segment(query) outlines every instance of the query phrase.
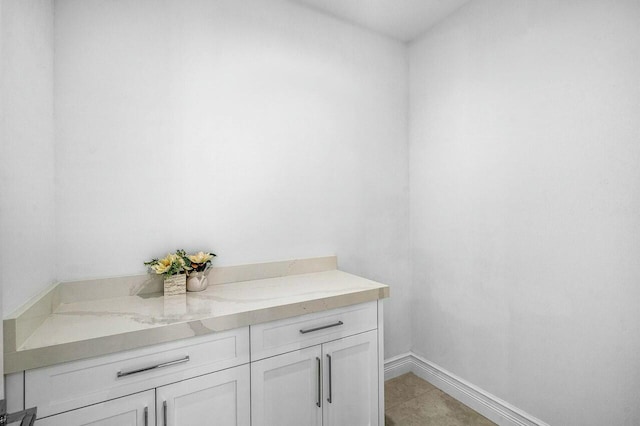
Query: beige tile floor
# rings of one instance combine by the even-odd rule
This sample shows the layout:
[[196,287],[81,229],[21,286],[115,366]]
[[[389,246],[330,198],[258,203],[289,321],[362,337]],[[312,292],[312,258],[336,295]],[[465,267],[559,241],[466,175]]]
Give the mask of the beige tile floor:
[[442,391],[412,373],[408,373],[385,382],[385,406],[386,426],[496,426],[495,424]]

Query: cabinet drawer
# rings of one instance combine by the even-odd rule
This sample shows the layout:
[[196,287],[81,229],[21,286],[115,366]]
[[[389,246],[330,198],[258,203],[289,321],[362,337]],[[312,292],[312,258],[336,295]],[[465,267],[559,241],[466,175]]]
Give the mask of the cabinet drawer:
[[354,334],[372,330],[377,328],[377,302],[368,302],[368,303],[291,318],[251,326],[251,359],[256,360],[330,341]]
[[160,386],[249,362],[249,338],[248,327],[181,340],[165,344],[84,360],[31,370],[25,372],[25,403],[29,406],[38,406],[38,417],[43,417]]

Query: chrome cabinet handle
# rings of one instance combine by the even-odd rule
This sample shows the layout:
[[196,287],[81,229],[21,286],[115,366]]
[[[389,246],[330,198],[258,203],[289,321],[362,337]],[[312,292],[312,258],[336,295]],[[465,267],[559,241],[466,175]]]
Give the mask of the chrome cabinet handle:
[[298,331],[302,334],[304,334],[329,328],[340,326],[344,324],[342,321],[336,321],[338,322],[322,326],[306,329],[301,329]]
[[317,407],[321,407],[321,359],[318,357],[316,357],[317,363],[317,404],[316,402]]
[[329,394],[328,399],[327,399],[329,403],[332,403],[332,360],[331,355],[327,354],[328,362],[328,380]]
[[166,400],[164,401],[163,402],[163,422],[164,426],[167,426],[167,404]]
[[168,367],[174,365],[188,362],[190,359],[189,355],[184,357],[184,358],[159,364],[152,366],[134,370],[123,372],[121,371],[117,372],[117,378],[119,378],[127,376],[141,373],[157,369]]
[[144,426],[148,426],[148,407],[145,407],[144,410]]

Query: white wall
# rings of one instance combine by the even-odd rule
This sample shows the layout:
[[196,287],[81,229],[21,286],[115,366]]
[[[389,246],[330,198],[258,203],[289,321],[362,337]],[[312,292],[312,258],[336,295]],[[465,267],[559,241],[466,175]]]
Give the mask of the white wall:
[[414,348],[415,352],[552,425],[640,425],[640,285],[640,102],[640,1],[475,0],[410,46],[411,123],[410,128],[411,219],[414,290]]
[[55,279],[54,145],[53,120],[53,11],[51,0],[1,0],[2,6],[0,32],[2,71],[0,81],[0,96],[1,110],[0,135],[2,139],[0,145],[0,287],[3,293],[3,310],[6,315]]
[[286,1],[188,0],[155,1],[58,0],[55,4],[55,77],[58,275],[63,280],[144,272],[143,261],[178,248],[216,251],[217,266],[337,254],[341,269],[393,285],[387,312],[387,354],[394,355],[410,349],[408,212],[407,53],[404,45],[354,27]]
[[[393,285],[387,311],[387,357],[410,350],[409,275],[414,273],[414,351],[553,425],[639,424],[640,338],[637,309],[639,269],[639,137],[640,5],[637,1],[476,0],[410,46],[412,272],[408,253],[406,53],[402,45],[282,1],[154,1],[56,0],[54,43],[51,0],[2,0],[2,117],[0,274],[6,314],[57,277],[63,280],[143,272],[141,261],[179,247],[216,250],[223,265],[337,253],[342,268]],[[55,79],[55,155],[54,151],[52,93]]]

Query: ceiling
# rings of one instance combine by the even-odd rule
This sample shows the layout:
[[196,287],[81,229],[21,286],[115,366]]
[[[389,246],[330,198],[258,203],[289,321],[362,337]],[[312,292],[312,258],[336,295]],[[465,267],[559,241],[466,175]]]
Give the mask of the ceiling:
[[384,34],[405,42],[413,40],[433,25],[471,0],[292,0],[298,3],[306,5],[312,8],[367,28],[376,32]]

